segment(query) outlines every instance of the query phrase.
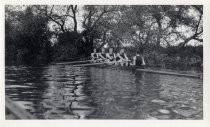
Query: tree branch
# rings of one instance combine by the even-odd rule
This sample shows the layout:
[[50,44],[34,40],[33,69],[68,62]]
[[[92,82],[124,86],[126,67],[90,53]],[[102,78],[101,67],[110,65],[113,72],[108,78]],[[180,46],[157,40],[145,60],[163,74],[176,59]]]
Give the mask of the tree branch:
[[203,42],[203,39],[195,38],[192,39],[202,42]]
[[197,34],[200,23],[202,18],[202,13],[199,17],[199,20],[196,26],[196,29],[195,34]]

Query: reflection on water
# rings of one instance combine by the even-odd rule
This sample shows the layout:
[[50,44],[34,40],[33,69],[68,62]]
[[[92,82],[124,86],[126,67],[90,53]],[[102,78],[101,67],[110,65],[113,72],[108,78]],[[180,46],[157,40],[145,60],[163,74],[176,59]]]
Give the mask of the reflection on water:
[[138,71],[112,68],[88,67],[72,67],[68,65],[51,65],[47,67],[6,67],[6,95],[13,99],[17,105],[27,110],[40,119],[201,119],[203,118],[202,91],[203,91],[202,84],[202,80],[190,78],[153,74],[137,72]]

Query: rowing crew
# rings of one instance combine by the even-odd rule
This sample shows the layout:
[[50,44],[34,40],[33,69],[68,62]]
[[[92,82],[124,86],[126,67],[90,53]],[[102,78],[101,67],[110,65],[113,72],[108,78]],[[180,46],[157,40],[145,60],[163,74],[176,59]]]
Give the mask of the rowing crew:
[[111,64],[115,64],[116,65],[121,64],[121,66],[129,66],[127,65],[136,66],[144,66],[145,64],[143,56],[138,52],[136,52],[135,56],[134,56],[132,61],[130,60],[129,59],[126,54],[124,49],[123,48],[119,51],[120,52],[116,54],[113,52],[113,48],[109,48],[109,49],[108,53],[106,53],[104,48],[102,48],[100,53],[97,53],[97,51],[94,47],[93,53],[91,53],[91,60],[94,62],[107,62]]

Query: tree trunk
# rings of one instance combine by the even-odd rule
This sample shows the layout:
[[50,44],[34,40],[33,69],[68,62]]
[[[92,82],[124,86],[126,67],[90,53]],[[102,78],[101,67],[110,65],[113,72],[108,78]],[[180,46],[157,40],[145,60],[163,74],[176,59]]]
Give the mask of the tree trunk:
[[160,20],[157,21],[158,27],[157,40],[157,46],[159,47],[160,46],[160,42],[162,31],[162,26]]
[[76,15],[77,5],[74,6],[76,7],[70,6],[72,7],[73,17],[72,17],[74,21],[74,32],[77,32],[77,22]]
[[75,18],[74,20],[75,24],[74,28],[74,32],[77,32],[77,22]]

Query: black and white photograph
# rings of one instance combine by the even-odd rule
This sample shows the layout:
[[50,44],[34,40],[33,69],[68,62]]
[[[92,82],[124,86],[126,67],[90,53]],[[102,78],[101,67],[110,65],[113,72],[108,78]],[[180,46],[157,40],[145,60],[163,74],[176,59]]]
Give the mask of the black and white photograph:
[[9,4],[4,5],[5,39],[5,90],[5,120],[61,120],[65,119],[72,120],[82,119],[99,120],[204,120],[203,83],[203,5],[196,4],[158,5],[83,5],[79,4],[53,5],[42,5],[36,4],[24,5]]

